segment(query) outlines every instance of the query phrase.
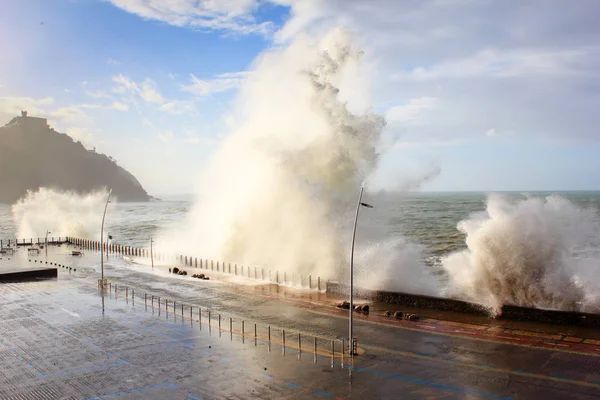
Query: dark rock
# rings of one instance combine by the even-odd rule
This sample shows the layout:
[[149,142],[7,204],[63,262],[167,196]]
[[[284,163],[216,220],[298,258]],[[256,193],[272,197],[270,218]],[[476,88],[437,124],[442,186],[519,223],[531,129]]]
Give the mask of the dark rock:
[[404,317],[404,313],[400,311],[396,311],[394,314],[394,318],[399,319],[403,319]]
[[172,273],[172,269],[170,267],[169,269],[169,273]]
[[406,313],[404,317],[405,320],[412,321],[418,321],[420,319],[417,315],[413,314]]
[[177,274],[178,274],[179,270],[177,267],[175,267],[172,269],[172,273]]
[[120,166],[110,157],[85,148],[81,142],[77,141],[65,134],[57,132],[48,125],[46,119],[31,117],[24,114],[14,118],[7,124],[0,128],[0,171],[12,171],[3,175],[2,190],[0,194],[0,203],[12,204],[24,196],[34,196],[34,192],[41,187],[50,187],[60,190],[67,190],[79,193],[88,193],[108,187],[113,188],[113,195],[121,201],[149,201],[150,197],[136,178],[130,173]]
[[348,301],[345,301],[337,305],[338,308],[347,309],[351,308],[350,307],[350,305]]
[[368,304],[362,305],[360,312],[361,311],[367,313],[369,313],[369,305]]
[[391,311],[387,310],[382,314],[385,316],[389,317],[393,315],[393,313]]

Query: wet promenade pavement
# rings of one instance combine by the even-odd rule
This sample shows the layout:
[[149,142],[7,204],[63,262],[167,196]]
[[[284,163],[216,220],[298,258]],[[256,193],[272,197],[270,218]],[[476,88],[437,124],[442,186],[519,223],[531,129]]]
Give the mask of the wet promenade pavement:
[[[80,258],[70,256],[70,247],[52,248],[47,261],[73,268],[60,267],[58,280],[0,285],[0,399],[9,399],[310,399],[591,399],[600,398],[600,353],[597,332],[567,327],[546,327],[543,333],[528,330],[521,326],[497,326],[432,319],[417,323],[393,321],[373,314],[355,320],[361,355],[351,360],[341,353],[341,338],[347,335],[347,317],[323,294],[274,288],[270,285],[239,286],[235,281],[202,281],[170,276],[160,266],[152,273],[148,266],[128,264],[110,255],[105,272],[112,286],[104,295],[97,289],[98,254],[91,252]],[[29,267],[45,260],[44,254],[31,258],[21,249],[13,256],[0,259],[0,267]]]

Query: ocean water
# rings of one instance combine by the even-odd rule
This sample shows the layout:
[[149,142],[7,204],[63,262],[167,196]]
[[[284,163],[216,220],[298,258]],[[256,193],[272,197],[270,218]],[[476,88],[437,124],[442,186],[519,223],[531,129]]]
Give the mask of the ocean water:
[[[600,192],[462,193],[380,193],[365,193],[363,200],[375,208],[361,208],[356,240],[356,276],[360,286],[466,299],[489,307],[491,313],[498,312],[503,303],[554,309],[600,312]],[[106,216],[105,232],[117,244],[148,248],[152,238],[156,249],[178,254],[228,261],[228,251],[212,250],[201,238],[221,234],[224,230],[214,221],[228,221],[221,218],[198,218],[198,207],[203,208],[204,200],[187,198],[144,203],[111,203]],[[0,205],[0,238],[43,237],[47,229],[51,236],[76,236],[99,240],[105,192],[83,197],[71,194],[43,190],[14,206]],[[281,234],[271,217],[264,222],[276,233],[271,242],[258,218],[252,226],[263,240],[240,242],[235,219],[229,231],[240,254],[266,242],[265,252],[279,249],[283,242],[288,249],[299,249],[312,260],[318,259],[304,240],[305,234],[296,232],[291,238],[274,237]],[[347,279],[347,275],[354,208],[346,206],[343,211],[335,211],[343,220],[315,220],[316,224],[338,224],[332,232],[340,237],[330,242],[343,251],[332,270],[320,269],[316,275],[329,279]],[[253,263],[242,264],[290,272],[313,273],[315,265],[272,263],[272,254]],[[288,230],[290,222],[277,210],[270,212],[283,217],[281,224]],[[229,245],[226,239],[220,246],[226,250]],[[210,210],[203,210],[201,215],[210,216]]]
[[[467,248],[465,233],[457,229],[458,223],[469,218],[472,214],[486,211],[487,194],[482,192],[400,193],[380,193],[365,193],[364,200],[373,205],[373,209],[362,209],[359,221],[357,241],[361,239],[361,228],[367,230],[370,236],[365,239],[371,242],[392,237],[401,237],[413,243],[424,245],[423,260],[426,265],[439,267],[443,258],[449,254]],[[193,204],[192,196],[183,196],[179,199],[142,203],[112,203],[105,222],[105,231],[113,236],[114,243],[139,247],[148,247],[150,239],[158,237],[161,233],[169,228],[176,229],[178,225],[185,221]],[[600,192],[521,192],[501,193],[510,201],[517,202],[529,197],[542,198],[557,195],[583,208],[590,208],[600,214]],[[4,239],[15,238],[19,229],[19,222],[13,214],[11,205],[0,204],[0,237]],[[99,238],[102,209],[97,212],[97,230],[88,238]],[[55,231],[51,236],[66,236],[74,233]],[[36,232],[42,237],[45,229]],[[48,231],[57,227],[48,226]],[[354,218],[353,212],[347,218]],[[80,218],[89,218],[86,214]]]

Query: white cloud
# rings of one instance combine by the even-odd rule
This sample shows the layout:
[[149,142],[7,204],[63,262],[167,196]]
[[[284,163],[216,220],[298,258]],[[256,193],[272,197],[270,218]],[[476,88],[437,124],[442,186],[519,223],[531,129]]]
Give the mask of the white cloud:
[[231,32],[237,34],[255,34],[268,35],[273,29],[271,21],[258,22],[252,13],[260,6],[259,0],[205,0],[201,1],[195,0],[108,0],[114,5],[126,11],[146,19],[164,22],[175,26],[196,28],[201,30]]
[[396,122],[407,125],[418,125],[424,123],[424,115],[427,111],[436,109],[440,103],[439,99],[434,97],[421,97],[419,98],[411,99],[408,103],[390,108],[386,113],[386,119],[390,122]]
[[193,144],[199,144],[207,146],[211,146],[219,142],[214,138],[203,136],[198,135],[196,131],[189,129],[184,129],[185,137],[182,142]]
[[129,106],[126,104],[117,101],[117,102],[112,103],[109,107],[111,109],[119,111],[127,111],[129,110]]
[[192,102],[188,101],[178,100],[173,100],[166,103],[159,107],[159,110],[172,114],[178,115],[187,113],[196,114],[197,110],[195,106]]
[[224,73],[217,75],[215,79],[207,80],[203,80],[198,78],[192,74],[191,79],[192,83],[189,85],[183,85],[182,90],[198,95],[203,96],[213,93],[218,93],[238,88],[249,75],[249,72],[241,71],[243,72]]
[[158,135],[157,135],[160,140],[165,143],[170,143],[174,141],[175,140],[175,136],[172,131],[165,131],[163,132],[159,132]]
[[29,97],[0,97],[0,109],[2,113],[8,114],[14,116],[18,114],[20,115],[20,111],[24,110],[29,112],[31,116],[38,115],[43,115],[46,113],[45,109],[49,106],[53,105],[55,101],[52,97],[37,99]]
[[137,105],[139,99],[147,106],[156,106],[157,110],[176,115],[187,114],[197,114],[197,110],[193,102],[188,100],[170,99],[165,98],[159,91],[154,80],[146,78],[143,82],[139,83],[126,76],[121,74],[112,77],[112,81],[117,85],[111,90],[122,95],[121,101],[112,105],[114,109],[116,104],[122,105],[118,110],[124,111],[123,105],[128,103]]
[[104,91],[100,90],[92,91],[93,90],[88,90],[86,89],[84,93],[88,96],[94,98],[108,98],[112,97],[111,95]]
[[80,122],[89,121],[90,119],[89,115],[83,110],[86,106],[71,106],[61,107],[55,110],[50,112],[48,118],[56,121],[71,122]]
[[151,103],[157,103],[159,104],[164,103],[164,99],[158,92],[155,84],[153,80],[147,78],[141,85],[139,92],[141,98],[145,101]]
[[112,77],[113,82],[117,83],[117,86],[113,90],[114,92],[119,93],[124,93],[129,92],[134,93],[138,93],[140,89],[134,81],[127,77],[121,74]]
[[117,66],[121,65],[121,62],[118,61],[114,59],[109,57],[106,63],[108,64],[106,65],[113,65]]
[[447,78],[459,78],[464,79],[482,77],[494,77],[505,78],[526,75],[534,76],[545,75],[555,75],[583,73],[580,68],[582,60],[594,53],[600,55],[600,48],[586,47],[587,48],[555,50],[549,51],[545,50],[525,49],[504,50],[488,48],[462,59],[453,59],[441,62],[430,67],[418,67],[409,71],[405,71],[395,74],[394,78],[400,80],[412,79],[417,80],[429,80]]
[[118,85],[113,88],[113,92],[125,95],[126,94],[130,94],[130,101],[135,103],[135,99],[139,96],[144,102],[149,103],[161,104],[165,102],[165,100],[161,94],[157,90],[155,82],[151,78],[146,78],[140,85],[128,77],[120,74],[112,77],[112,81]]
[[485,132],[485,135],[489,137],[496,136],[497,134],[496,130],[493,128],[490,129]]

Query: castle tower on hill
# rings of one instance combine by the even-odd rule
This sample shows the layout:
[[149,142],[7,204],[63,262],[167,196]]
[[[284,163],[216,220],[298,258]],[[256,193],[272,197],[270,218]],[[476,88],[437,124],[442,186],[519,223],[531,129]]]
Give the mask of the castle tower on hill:
[[28,116],[27,111],[22,110],[20,116],[15,117],[9,124],[16,123],[32,127],[36,126],[39,127],[48,127],[48,123],[46,118],[32,117]]

